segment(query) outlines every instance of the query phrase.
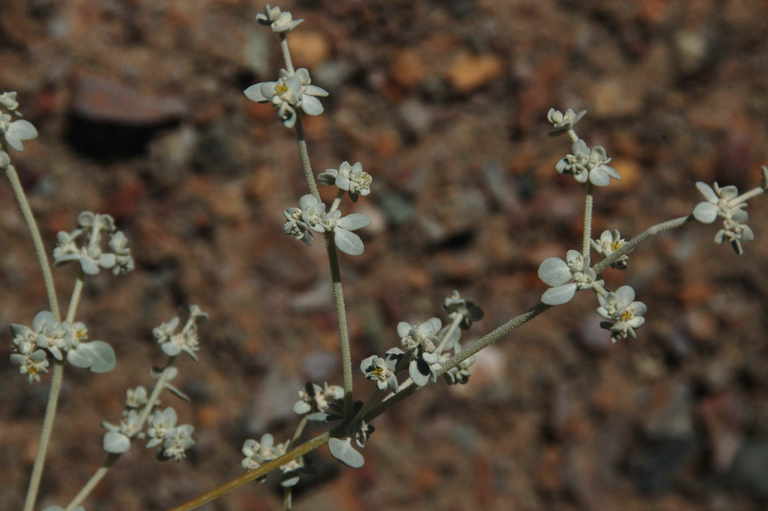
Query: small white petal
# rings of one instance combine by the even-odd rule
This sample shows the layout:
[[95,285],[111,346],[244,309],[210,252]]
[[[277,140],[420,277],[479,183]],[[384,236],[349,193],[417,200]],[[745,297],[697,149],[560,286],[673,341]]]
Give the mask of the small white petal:
[[36,128],[28,121],[21,119],[10,123],[5,133],[6,140],[12,147],[18,151],[23,151],[23,141],[36,138],[38,134]]
[[327,91],[317,86],[313,85],[306,85],[304,91],[304,93],[308,95],[313,96],[325,97],[329,95]]
[[631,286],[625,285],[619,288],[615,293],[617,301],[617,305],[620,310],[626,309],[633,301],[635,297],[635,290]]
[[308,115],[316,116],[322,114],[324,110],[322,103],[314,96],[307,95],[303,95],[301,105],[303,111]]
[[334,239],[336,247],[341,251],[349,255],[361,255],[364,251],[364,245],[360,237],[352,232],[337,227],[334,231]]
[[544,293],[541,298],[542,303],[554,306],[563,304],[569,302],[573,297],[577,288],[576,283],[571,283],[564,285],[551,288]]
[[416,360],[412,360],[409,365],[409,374],[414,383],[418,386],[423,386],[427,384],[429,379],[429,375],[426,375],[420,372],[418,368],[418,364]]
[[610,184],[610,177],[608,173],[605,169],[605,165],[594,169],[589,173],[589,179],[592,184],[596,186],[606,186]]
[[108,431],[103,438],[103,449],[107,452],[117,454],[125,453],[130,447],[130,439],[125,435],[116,431]]
[[703,182],[696,182],[696,186],[700,192],[704,196],[706,200],[713,203],[717,203],[719,199],[717,195],[711,187],[711,186]]
[[349,231],[353,231],[367,226],[370,224],[370,218],[366,215],[357,213],[353,213],[342,218],[337,222],[337,226],[338,226]]
[[718,211],[718,207],[713,204],[709,202],[700,202],[695,208],[693,212],[694,217],[700,222],[708,224],[713,222],[717,217]]
[[412,329],[412,327],[409,323],[405,322],[399,322],[397,326],[397,332],[399,337],[405,337],[409,334]]
[[544,260],[541,264],[538,270],[538,276],[543,282],[551,286],[559,286],[569,281],[572,277],[571,271],[566,263],[561,259],[556,257],[552,257]]
[[352,447],[350,438],[343,439],[337,438],[331,438],[328,443],[329,449],[331,453],[335,458],[352,468],[361,468],[364,464],[364,458],[357,450]]

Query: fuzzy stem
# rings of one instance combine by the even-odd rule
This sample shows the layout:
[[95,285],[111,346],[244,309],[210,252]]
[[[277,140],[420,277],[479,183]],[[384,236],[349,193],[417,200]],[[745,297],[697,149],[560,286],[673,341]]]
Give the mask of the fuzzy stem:
[[295,69],[293,64],[287,37],[286,33],[280,33],[280,44],[283,57],[285,63],[286,69],[289,73],[294,73]]
[[312,168],[308,151],[308,147],[303,127],[301,114],[297,112],[297,116],[295,126],[298,148],[303,171],[310,191],[319,201],[321,199]]
[[78,277],[75,282],[73,290],[68,307],[66,322],[70,323],[74,321],[79,304],[81,299],[84,282],[82,278]]
[[64,511],[71,511],[82,503],[98,485],[105,476],[113,464],[120,458],[120,454],[109,453],[103,465],[96,470],[96,471],[67,506]]
[[586,192],[584,214],[584,224],[582,242],[582,256],[584,261],[585,267],[590,265],[591,238],[592,224],[593,196],[593,188],[592,183],[588,181],[586,187]]
[[[11,163],[5,166],[6,174],[33,242],[34,249],[40,266],[51,312],[57,321],[62,320],[50,264],[47,254],[38,226],[15,168]],[[63,363],[55,361],[52,375],[51,384],[42,430],[25,500],[24,511],[30,511],[34,509],[38,493],[48,447],[54,424],[58,400],[63,377]]]
[[675,218],[652,226],[642,233],[637,235],[627,242],[619,249],[593,266],[592,269],[599,275],[609,266],[623,255],[627,254],[643,241],[651,236],[680,227],[693,220],[693,214],[688,216]]
[[757,187],[747,192],[746,192],[732,200],[730,204],[734,206],[741,203],[745,202],[765,192],[765,190],[761,187]]
[[344,399],[345,416],[349,415],[351,410],[353,386],[351,352],[343,289],[337,251],[335,245],[332,231],[326,234],[326,246],[328,255],[331,274],[332,284],[331,288],[335,304],[339,333],[343,375],[343,385],[345,394]]

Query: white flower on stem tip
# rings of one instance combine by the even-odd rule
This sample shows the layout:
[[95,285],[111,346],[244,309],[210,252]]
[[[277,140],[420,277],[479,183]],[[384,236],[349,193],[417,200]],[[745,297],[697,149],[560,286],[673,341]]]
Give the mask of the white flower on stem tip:
[[103,438],[103,449],[107,452],[115,454],[120,454],[129,450],[131,438],[134,436],[142,437],[139,411],[135,410],[128,410],[123,412],[123,418],[120,425],[115,425],[105,421],[102,422],[102,426],[107,430]]
[[307,115],[316,116],[322,114],[324,110],[323,106],[318,97],[325,97],[330,94],[323,89],[311,84],[310,74],[306,68],[300,68],[291,73],[284,69],[280,71],[280,78],[276,81],[262,82],[249,86],[244,92],[247,98],[256,102],[271,102],[278,110],[278,116],[286,127],[290,128],[294,126],[297,114],[296,109],[300,109]]
[[259,13],[256,18],[259,23],[270,26],[273,31],[278,33],[283,32],[288,32],[296,28],[299,24],[303,22],[303,19],[298,19],[294,20],[292,14],[288,11],[282,11],[280,7],[267,4],[263,13]]
[[582,254],[574,250],[568,250],[565,261],[556,257],[546,258],[538,268],[538,277],[551,288],[544,293],[541,298],[542,303],[553,306],[569,302],[575,294],[576,290],[590,289],[596,284],[602,284],[602,281],[598,281],[595,271],[587,266]]
[[467,329],[471,326],[473,322],[481,320],[484,316],[484,311],[473,302],[462,298],[459,291],[455,290],[444,300],[443,307],[450,316],[458,314],[463,318],[459,324],[460,328]]
[[183,424],[174,428],[165,435],[163,442],[162,454],[165,458],[177,461],[183,460],[186,456],[186,451],[192,447],[195,442],[192,436],[194,430],[194,426],[187,424]]
[[[111,269],[114,275],[119,275],[134,270],[134,262],[127,244],[127,239],[121,231],[117,231],[113,217],[106,214],[96,214],[85,210],[78,217],[79,227],[69,232],[62,231],[57,234],[57,245],[53,251],[54,261],[57,265],[72,261],[78,261],[84,274],[89,275],[97,275],[101,269]],[[102,247],[105,235],[109,237],[106,247]]]
[[150,440],[145,447],[151,448],[161,444],[164,440],[173,430],[176,426],[177,418],[177,414],[173,408],[168,407],[161,411],[156,409],[149,417],[147,433]]
[[19,373],[26,374],[30,383],[40,381],[40,374],[48,371],[49,362],[45,351],[40,349],[27,353],[11,353],[10,358],[12,363],[19,366]]
[[399,322],[397,326],[397,332],[401,339],[401,345],[408,351],[414,350],[420,346],[422,346],[429,351],[434,351],[438,344],[437,335],[442,326],[441,319],[434,317],[426,321],[415,325],[405,322]]
[[126,408],[140,408],[147,404],[148,400],[148,394],[146,388],[143,386],[138,386],[131,389],[127,389],[126,394]]
[[613,342],[630,336],[634,338],[636,334],[635,330],[644,324],[647,308],[643,302],[634,301],[635,292],[632,287],[625,285],[614,292],[610,292],[604,295],[598,294],[599,306],[597,310],[598,314],[605,319],[601,326],[611,331],[611,338]]
[[308,416],[309,420],[324,420],[326,412],[334,401],[338,401],[344,397],[344,391],[342,387],[337,385],[329,385],[326,381],[322,387],[313,383],[307,383],[304,389],[298,390],[299,399],[294,405],[293,409],[295,413],[302,415],[311,412],[315,412]]
[[[332,232],[336,247],[341,251],[350,255],[361,255],[364,251],[364,245],[361,238],[357,234],[350,232],[369,225],[370,220],[366,215],[355,213],[341,217],[341,210],[336,209],[326,212],[326,205],[312,194],[305,194],[300,200],[301,221],[304,226],[318,233]],[[293,211],[292,215],[298,215]]]
[[242,448],[242,453],[245,457],[242,461],[242,465],[244,469],[253,470],[258,468],[264,463],[273,460],[280,456],[279,444],[275,446],[272,434],[265,433],[258,442],[253,439],[246,439]]
[[587,112],[586,110],[582,110],[577,113],[572,109],[567,109],[564,113],[554,108],[550,108],[547,114],[547,119],[553,128],[553,134],[560,133],[572,129],[575,125]]
[[697,204],[693,211],[694,217],[699,221],[706,224],[712,223],[719,217],[723,217],[723,228],[717,232],[714,241],[719,244],[726,240],[730,242],[737,254],[741,255],[743,251],[740,241],[750,241],[754,239],[754,234],[750,227],[745,223],[748,219],[748,214],[745,210],[747,202],[739,196],[737,187],[733,186],[720,187],[718,183],[714,183],[714,189],[704,182],[697,182],[696,186],[706,200]]
[[590,149],[583,140],[577,139],[572,146],[573,153],[567,155],[557,162],[555,169],[558,173],[563,174],[564,173],[573,175],[575,180],[580,183],[590,182],[596,186],[606,186],[610,183],[610,178],[618,179],[622,178],[615,169],[607,165],[611,160],[602,146],[596,146]]
[[156,340],[165,354],[172,357],[178,356],[182,351],[188,353],[194,360],[198,360],[196,353],[199,349],[199,340],[197,326],[197,321],[208,317],[207,313],[203,312],[198,305],[191,305],[189,316],[183,328],[177,333],[176,331],[180,322],[179,317],[175,317],[169,321],[164,323],[153,329],[153,334]]
[[[37,137],[38,133],[33,124],[23,119],[12,119],[22,116],[18,110],[19,105],[16,98],[17,92],[5,92],[0,95],[0,124],[0,129],[7,145],[18,151],[23,151],[24,147],[23,142],[26,140],[31,140]],[[0,166],[5,167],[10,163],[9,157],[4,151],[0,151]]]
[[396,392],[398,385],[398,380],[396,374],[396,369],[398,361],[406,354],[398,348],[392,348],[386,352],[384,358],[377,355],[369,356],[361,362],[360,368],[364,375],[367,379],[376,382],[377,386],[380,390],[384,390],[389,389]]
[[346,160],[340,164],[339,169],[327,169],[318,175],[318,182],[327,185],[334,185],[340,190],[348,192],[352,200],[356,201],[359,196],[366,196],[370,194],[370,187],[372,183],[372,176],[364,171],[361,163],[357,162],[352,166]]
[[[605,257],[609,256],[623,247],[626,242],[617,229],[613,229],[603,231],[597,240],[591,240],[591,245],[597,253]],[[629,262],[629,256],[624,254],[611,264],[611,267],[619,269],[626,269]]]

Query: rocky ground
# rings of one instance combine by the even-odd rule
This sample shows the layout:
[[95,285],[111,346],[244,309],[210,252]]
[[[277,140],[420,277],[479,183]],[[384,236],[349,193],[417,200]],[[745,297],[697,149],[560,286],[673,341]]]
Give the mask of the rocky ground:
[[[363,257],[342,256],[355,361],[396,344],[396,322],[438,316],[444,295],[457,288],[487,312],[468,337],[481,334],[536,303],[545,286],[535,276],[539,262],[576,246],[581,234],[582,189],[553,166],[570,149],[566,140],[547,136],[546,113],[549,106],[587,108],[578,132],[591,143],[604,144],[624,179],[596,194],[595,226],[634,234],[659,221],[687,214],[701,198],[693,184],[698,180],[754,188],[768,159],[768,9],[764,1],[460,0],[297,0],[284,5],[306,21],[290,38],[297,65],[310,68],[315,83],[331,91],[325,116],[307,119],[306,128],[315,169],[335,168],[342,160],[361,161],[374,178],[373,194],[353,207],[373,217]],[[262,2],[243,0],[6,0],[0,13],[0,89],[19,91],[23,112],[40,130],[40,138],[14,157],[49,245],[84,209],[112,214],[131,239],[137,270],[119,278],[99,277],[88,284],[80,314],[94,337],[111,341],[120,359],[116,371],[103,377],[68,368],[41,503],[66,502],[102,461],[100,420],[118,420],[126,387],[149,383],[149,368],[162,359],[150,329],[196,303],[209,312],[199,364],[184,361],[180,380],[194,403],[177,405],[183,421],[195,424],[198,444],[185,464],[159,463],[137,444],[115,467],[85,507],[89,510],[163,510],[240,474],[241,442],[269,430],[282,439],[293,431],[295,391],[307,380],[340,382],[336,329],[322,244],[308,248],[282,234],[282,211],[306,193],[292,133],[277,122],[273,108],[245,100],[244,87],[276,76],[281,60],[274,35],[254,21]],[[295,509],[558,510],[758,510],[768,501],[768,343],[765,339],[768,241],[768,200],[749,203],[755,237],[741,257],[711,242],[717,227],[698,224],[648,242],[633,257],[628,272],[608,271],[606,281],[612,288],[630,282],[650,309],[636,341],[612,344],[594,313],[594,299],[586,295],[547,313],[483,354],[469,386],[427,388],[377,421],[363,470],[342,469],[323,449],[310,457],[315,475],[301,485]],[[0,456],[3,476],[0,509],[20,509],[47,393],[47,380],[30,386],[9,362],[10,336],[0,346]],[[4,290],[0,323],[27,323],[47,304],[29,241],[8,186],[0,187],[0,286]],[[280,494],[270,482],[240,489],[208,510],[280,510]],[[57,269],[60,296],[70,293],[75,268]],[[373,387],[358,377],[362,396]]]

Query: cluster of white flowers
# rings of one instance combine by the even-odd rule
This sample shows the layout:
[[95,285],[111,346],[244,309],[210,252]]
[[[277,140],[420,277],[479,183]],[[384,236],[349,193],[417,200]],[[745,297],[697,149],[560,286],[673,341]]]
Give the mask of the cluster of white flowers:
[[267,4],[263,13],[259,13],[256,18],[259,23],[270,26],[273,31],[278,33],[289,32],[303,22],[303,19],[294,20],[292,14],[288,11],[282,11],[280,7]]
[[313,232],[322,233],[333,233],[334,243],[339,250],[350,255],[361,255],[364,251],[364,245],[362,239],[352,231],[365,227],[370,224],[370,220],[366,215],[355,213],[343,216],[338,207],[340,201],[334,201],[330,210],[326,211],[326,204],[311,194],[306,194],[299,200],[299,208],[289,208],[284,211],[286,221],[283,232],[309,244],[313,238]]
[[[289,442],[275,444],[273,436],[269,433],[262,435],[260,442],[253,439],[246,439],[242,447],[242,453],[244,457],[241,464],[244,469],[251,470],[257,469],[263,464],[278,458],[286,453],[289,446]],[[303,468],[304,464],[302,458],[297,458],[281,466],[280,468],[284,475],[281,485],[287,488],[294,486],[299,482],[300,476],[299,471]],[[262,482],[267,478],[260,478]]]
[[199,350],[199,342],[197,326],[197,322],[208,317],[207,313],[203,312],[198,305],[191,305],[189,315],[185,324],[179,332],[176,331],[180,323],[180,318],[177,316],[153,329],[153,335],[165,354],[171,357],[177,357],[182,351],[187,353],[192,359],[197,360],[196,352]]
[[635,292],[632,287],[625,285],[612,292],[597,295],[599,303],[598,314],[605,319],[601,326],[611,331],[611,339],[615,342],[620,339],[624,339],[629,336],[636,337],[635,329],[643,325],[645,321],[644,315],[647,309],[643,302],[634,301]]
[[[626,240],[622,237],[620,232],[616,229],[604,230],[597,240],[590,240],[591,246],[596,252],[604,257],[608,257],[620,249],[626,244]],[[618,269],[627,269],[629,262],[629,258],[628,254],[623,254],[612,263],[611,267]]]
[[352,166],[346,160],[340,164],[339,169],[328,169],[318,175],[318,182],[322,184],[336,186],[340,191],[349,193],[350,197],[353,201],[357,200],[359,196],[366,196],[370,194],[370,189],[373,179],[371,175],[364,171],[361,163],[357,162]]
[[[122,454],[129,450],[133,438],[143,439],[148,437],[147,448],[161,447],[160,452],[163,458],[179,461],[186,457],[186,451],[195,444],[193,437],[194,427],[188,424],[177,424],[177,412],[171,407],[167,407],[163,410],[153,409],[159,405],[159,401],[149,402],[146,387],[140,386],[127,391],[125,406],[120,424],[116,425],[105,421],[101,424],[107,431],[103,438],[103,447],[105,451],[114,454]],[[176,368],[167,368],[161,376],[166,384],[177,375]]]
[[298,390],[299,400],[294,404],[293,409],[296,414],[303,415],[309,413],[308,419],[315,421],[325,421],[327,418],[327,413],[334,402],[341,400],[344,396],[344,391],[342,387],[337,385],[329,385],[326,381],[322,387],[313,383],[307,383],[304,389]]
[[728,241],[739,256],[743,253],[741,241],[750,241],[754,239],[754,234],[750,227],[745,223],[749,217],[746,208],[748,198],[755,195],[748,192],[740,196],[736,186],[719,187],[718,183],[714,183],[714,188],[703,182],[697,182],[696,186],[706,200],[697,204],[693,211],[694,217],[699,221],[706,224],[712,223],[719,217],[723,218],[723,228],[716,233],[714,241],[719,244]]
[[18,151],[23,151],[24,147],[23,142],[37,137],[38,133],[33,124],[26,120],[21,119],[22,116],[18,109],[17,92],[5,92],[0,95],[0,132],[5,143],[0,143],[0,168],[4,168],[10,164],[10,158],[6,151],[9,146]]
[[[57,245],[53,252],[54,261],[57,265],[72,261],[78,261],[84,274],[89,275],[97,275],[101,269],[111,269],[115,275],[124,274],[134,269],[134,262],[126,237],[123,232],[116,229],[113,217],[107,214],[98,214],[86,211],[78,215],[78,223],[79,227],[69,232],[62,231],[57,234]],[[106,247],[102,246],[106,236],[109,238]]]
[[[371,355],[363,360],[360,367],[362,372],[367,379],[374,381],[379,389],[395,391],[399,388],[398,371],[407,367],[409,376],[415,385],[421,386],[436,381],[437,374],[442,372],[447,362],[463,351],[460,343],[461,329],[468,329],[473,322],[483,318],[482,310],[472,302],[461,297],[458,291],[454,291],[444,301],[443,306],[452,322],[444,327],[440,318],[434,317],[417,324],[401,322],[396,326],[401,348],[396,347],[389,350],[383,356]],[[445,379],[450,384],[467,383],[475,357],[469,357],[460,365],[445,372]]]
[[544,260],[539,267],[538,272],[539,278],[550,287],[541,297],[542,303],[553,306],[569,302],[578,290],[593,289],[604,284],[602,280],[598,280],[595,272],[589,265],[589,261],[584,258],[582,254],[575,250],[568,250],[565,260],[557,257],[551,257]]
[[71,365],[81,368],[87,368],[96,373],[102,373],[110,371],[114,368],[116,361],[115,353],[111,346],[103,341],[88,341],[88,330],[82,322],[57,321],[50,311],[41,311],[34,318],[31,327],[19,324],[11,324],[11,329],[14,352],[10,355],[11,362],[19,366],[20,373],[26,374],[30,382],[40,381],[40,373],[47,372],[49,365],[49,356],[59,361],[67,360]]
[[318,97],[328,97],[328,92],[318,86],[312,85],[310,75],[307,69],[300,68],[294,71],[281,70],[277,81],[260,82],[250,86],[244,91],[245,96],[252,101],[262,103],[271,102],[277,110],[278,116],[286,127],[290,128],[295,125],[299,109],[308,115],[314,116],[321,115],[324,110],[323,106]]
[[583,110],[577,114],[573,110],[569,109],[564,113],[551,107],[547,115],[548,120],[553,127],[553,134],[567,133],[572,141],[572,153],[565,156],[558,161],[555,168],[558,173],[572,175],[577,182],[582,183],[589,182],[596,186],[606,186],[610,183],[610,179],[621,179],[620,174],[612,167],[607,164],[612,160],[602,146],[589,147],[583,140],[578,137],[574,129],[575,124],[587,113]]

